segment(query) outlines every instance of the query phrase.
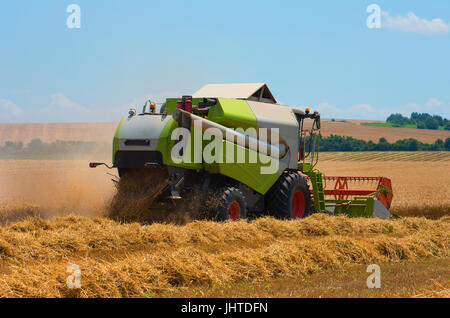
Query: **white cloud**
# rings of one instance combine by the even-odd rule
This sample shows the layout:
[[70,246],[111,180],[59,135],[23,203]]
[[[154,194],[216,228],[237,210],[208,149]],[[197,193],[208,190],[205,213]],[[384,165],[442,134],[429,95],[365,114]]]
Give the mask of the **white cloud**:
[[0,121],[4,122],[8,122],[13,121],[18,119],[18,117],[23,113],[22,109],[12,102],[6,99],[0,99]]
[[44,109],[51,110],[63,110],[68,111],[83,112],[87,111],[87,108],[68,99],[64,94],[60,93],[56,93],[56,94],[51,95],[51,103]]
[[50,96],[50,103],[43,107],[34,111],[27,112],[29,117],[29,121],[34,122],[75,122],[88,121],[92,112],[86,107],[75,102],[71,100],[62,93],[55,93]]
[[[95,107],[90,107],[78,103],[70,99],[62,93],[55,93],[50,96],[50,102],[46,105],[39,108],[35,108],[30,111],[24,112],[22,121],[29,122],[109,122],[120,121],[121,117],[128,115],[129,108],[134,108],[140,113],[144,102],[150,99],[154,102],[159,103],[165,100],[165,96],[180,96],[179,93],[168,93],[153,95],[144,95],[134,98],[125,104],[109,105],[95,105]],[[0,120],[2,119],[0,114]]]
[[437,98],[430,98],[425,104],[426,107],[431,108],[442,106],[444,104],[441,100],[440,102]]
[[366,119],[381,120],[385,119],[388,114],[384,109],[379,109],[371,105],[367,104],[358,104],[353,106],[347,107],[340,107],[332,105],[328,103],[324,102],[313,108],[314,110],[318,110],[323,118],[328,118],[351,119]]
[[416,16],[413,12],[409,12],[406,16],[390,16],[389,12],[383,11],[382,14],[384,19],[382,22],[382,26],[391,29],[398,30],[404,32],[412,32],[428,34],[433,33],[447,33],[450,27],[450,24],[446,22],[439,18],[435,18],[431,20],[422,19]]
[[[434,115],[440,115],[446,118],[450,118],[450,110],[449,103],[447,102],[441,101],[438,99],[433,97],[428,100],[425,104],[421,105],[415,104],[410,104],[411,109],[414,108],[416,112],[425,112]],[[407,114],[410,115],[411,111]]]
[[432,115],[440,115],[446,118],[450,118],[450,109],[449,104],[436,98],[431,98],[423,104],[415,103],[409,103],[409,104],[397,107],[391,110],[391,113],[399,113],[405,116],[410,116],[412,112],[424,113],[428,113]]
[[358,111],[371,113],[376,112],[376,109],[372,106],[368,104],[360,104],[350,107],[351,111]]
[[315,107],[310,107],[314,110],[318,110],[323,118],[350,119],[381,120],[385,120],[391,113],[399,113],[405,116],[410,116],[412,112],[427,113],[434,115],[439,115],[445,118],[450,118],[450,105],[448,102],[440,100],[437,98],[433,97],[422,103],[412,103],[400,105],[389,108],[385,106],[382,108],[373,106],[369,104],[359,104],[351,106],[343,106],[343,107],[334,105],[324,102]]

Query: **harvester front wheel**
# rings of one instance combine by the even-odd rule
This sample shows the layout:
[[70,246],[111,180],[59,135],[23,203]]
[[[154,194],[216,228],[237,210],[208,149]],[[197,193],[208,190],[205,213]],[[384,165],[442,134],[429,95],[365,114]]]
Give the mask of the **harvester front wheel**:
[[296,172],[285,171],[280,177],[270,190],[267,196],[267,204],[270,214],[277,218],[284,219],[294,219],[307,217],[311,212],[311,194],[306,179]]
[[232,187],[225,187],[219,191],[218,195],[219,197],[219,201],[217,215],[217,220],[220,221],[228,221],[226,220],[236,221],[247,218],[247,206],[246,199],[242,192],[238,188]]

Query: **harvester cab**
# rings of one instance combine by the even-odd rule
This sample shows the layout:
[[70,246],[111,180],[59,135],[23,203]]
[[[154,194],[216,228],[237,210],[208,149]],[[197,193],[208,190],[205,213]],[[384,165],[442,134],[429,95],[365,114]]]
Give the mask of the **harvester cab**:
[[[128,117],[123,117],[118,126],[113,141],[113,167],[118,169],[119,177],[143,178],[148,175],[159,182],[151,194],[157,206],[171,210],[178,200],[201,200],[208,216],[217,220],[235,220],[247,218],[248,213],[259,215],[266,213],[281,219],[303,218],[314,212],[368,217],[373,215],[385,219],[390,217],[389,210],[392,199],[392,187],[389,179],[374,177],[344,177],[324,176],[316,167],[319,161],[320,133],[321,124],[319,113],[278,104],[266,84],[208,84],[193,94],[175,98],[167,98],[158,112],[152,100],[145,103],[141,114],[137,115],[135,110],[131,109]],[[356,182],[373,182],[377,185],[369,189],[353,189],[349,186]],[[207,201],[215,202],[214,206],[208,207]],[[96,162],[91,168],[101,164]]]
[[[297,114],[296,115],[299,122],[299,163],[302,163],[304,165],[307,161],[312,168],[316,165],[318,161],[318,157],[320,134],[320,114],[316,112],[311,113],[310,109],[306,108],[303,115]],[[307,119],[310,119],[309,123],[306,122]]]

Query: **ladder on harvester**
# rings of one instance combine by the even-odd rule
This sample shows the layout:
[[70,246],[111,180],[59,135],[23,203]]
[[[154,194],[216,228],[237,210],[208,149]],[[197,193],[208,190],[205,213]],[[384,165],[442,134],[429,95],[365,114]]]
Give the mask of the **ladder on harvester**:
[[324,191],[323,180],[323,178],[322,173],[318,172],[308,171],[310,172],[306,172],[311,181],[313,193],[313,198],[314,208],[316,212],[326,212]]

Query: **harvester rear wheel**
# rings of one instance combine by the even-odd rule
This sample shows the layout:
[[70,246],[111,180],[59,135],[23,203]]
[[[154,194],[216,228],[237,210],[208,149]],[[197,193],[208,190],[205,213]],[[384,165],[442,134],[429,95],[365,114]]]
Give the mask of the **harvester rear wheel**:
[[267,206],[271,215],[277,218],[284,219],[306,218],[311,212],[312,208],[311,194],[306,179],[296,172],[285,171],[280,177],[276,183],[272,187],[266,197]]
[[246,199],[242,192],[238,188],[234,187],[225,187],[218,191],[219,202],[217,209],[217,215],[216,217],[217,221],[228,221],[226,220],[236,221],[247,218],[247,206]]

